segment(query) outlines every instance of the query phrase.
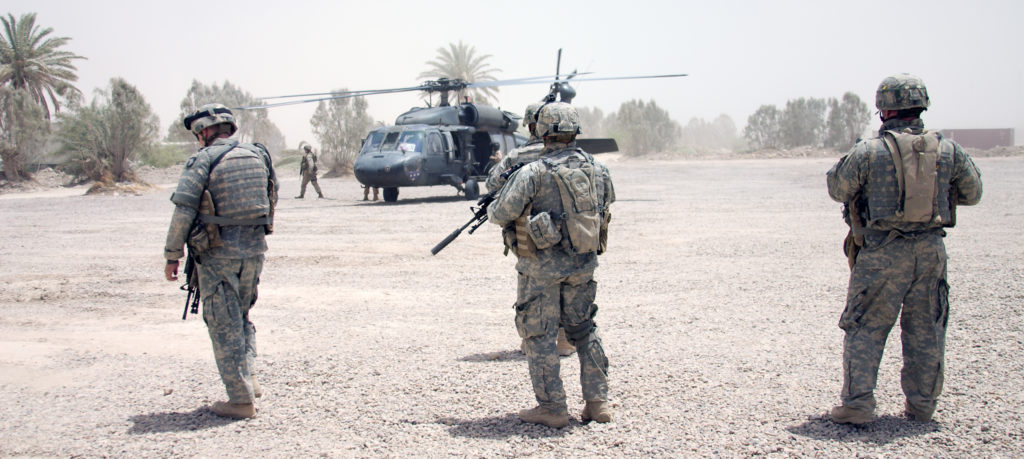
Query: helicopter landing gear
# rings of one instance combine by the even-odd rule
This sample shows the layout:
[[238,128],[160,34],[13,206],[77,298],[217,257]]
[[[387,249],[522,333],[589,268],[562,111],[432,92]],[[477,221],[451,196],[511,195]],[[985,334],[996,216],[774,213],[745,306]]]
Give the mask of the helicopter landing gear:
[[393,202],[397,201],[399,190],[397,187],[385,187],[383,190],[383,197],[385,202]]
[[479,195],[479,186],[478,182],[474,179],[470,179],[465,182],[464,189],[465,195],[467,200],[474,200],[478,199]]

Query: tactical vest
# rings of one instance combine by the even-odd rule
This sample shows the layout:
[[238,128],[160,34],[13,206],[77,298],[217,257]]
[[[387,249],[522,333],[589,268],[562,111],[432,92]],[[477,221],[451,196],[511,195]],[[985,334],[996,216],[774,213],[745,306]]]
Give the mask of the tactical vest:
[[264,153],[252,145],[240,144],[225,155],[216,168],[210,171],[208,188],[214,201],[217,216],[232,219],[250,219],[268,216],[271,208],[268,190],[269,169],[263,158]]
[[[582,254],[598,252],[600,248],[604,198],[603,194],[604,188],[601,175],[591,157],[575,147],[571,152],[558,152],[540,160],[544,166],[540,170],[550,175],[557,187],[561,203],[561,214],[549,216],[551,224],[561,233],[561,245],[568,252],[574,254]],[[549,219],[531,218],[529,231],[533,234],[534,244],[538,247],[551,245],[552,238],[548,236],[543,244],[537,234],[544,233],[543,227],[537,228],[537,223],[544,222]]]
[[869,178],[865,186],[868,222],[882,220],[923,225],[927,227],[951,226],[950,181],[953,164],[954,147],[951,142],[943,141],[939,133],[927,131],[921,134],[914,134],[904,131],[885,131],[880,139],[873,139],[869,170]]

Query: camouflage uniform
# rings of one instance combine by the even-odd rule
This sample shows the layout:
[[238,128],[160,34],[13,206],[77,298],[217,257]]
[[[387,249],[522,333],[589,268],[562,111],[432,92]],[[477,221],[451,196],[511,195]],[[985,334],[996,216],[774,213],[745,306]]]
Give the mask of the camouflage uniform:
[[532,136],[529,141],[524,145],[512,150],[490,169],[486,183],[487,189],[491,191],[501,188],[507,180],[501,177],[502,173],[518,163],[529,163],[537,160],[540,156],[541,151],[544,147],[543,141]]
[[317,165],[317,155],[310,150],[306,150],[300,162],[300,172],[302,179],[300,193],[301,194],[296,197],[300,199],[303,198],[308,184],[311,182],[318,195],[319,198],[323,198],[324,196],[318,184],[317,175],[318,170]]
[[[564,327],[570,342],[576,346],[581,367],[581,383],[584,400],[605,402],[608,398],[607,360],[593,320],[598,308],[594,303],[597,286],[592,274],[598,265],[597,253],[574,254],[563,245],[556,245],[544,249],[539,249],[531,256],[520,254],[517,261],[518,281],[515,322],[519,333],[524,340],[530,375],[536,398],[540,406],[552,413],[567,414],[566,397],[559,374],[560,364],[556,348],[556,336],[560,326]],[[553,173],[545,173],[546,161],[535,161],[514,173],[488,209],[489,220],[506,228],[531,208],[530,215],[546,212],[552,215],[563,215],[563,206]],[[572,156],[577,161],[594,161],[591,156],[575,148],[575,143],[551,143],[540,152],[543,160],[562,161]],[[598,201],[604,210],[615,200],[614,189],[607,168],[595,162]]]
[[[249,312],[257,297],[257,289],[267,246],[265,239],[267,228],[263,223],[240,225],[222,222],[218,230],[222,244],[198,254],[197,269],[203,304],[203,318],[207,325],[219,371],[231,404],[252,403],[254,395],[253,378],[256,350],[254,335],[255,329],[249,318]],[[166,260],[173,261],[184,257],[183,249],[200,207],[200,201],[204,190],[209,190],[218,217],[236,220],[267,221],[277,197],[276,179],[269,154],[262,146],[238,143],[228,139],[218,139],[189,158],[171,200],[176,205],[168,233],[164,253]],[[216,156],[225,150],[229,150],[210,172],[210,167]]]
[[[860,205],[850,212],[858,212],[866,228],[853,231],[864,236],[864,246],[856,256],[850,277],[846,306],[838,324],[844,331],[842,406],[833,410],[833,418],[840,422],[867,422],[875,408],[874,390],[879,366],[887,337],[899,315],[904,364],[901,374],[902,389],[906,397],[906,412],[921,420],[930,420],[943,386],[944,344],[948,315],[947,256],[943,242],[944,228],[955,225],[955,205],[974,205],[980,200],[982,192],[980,173],[968,155],[952,140],[940,139],[938,143],[937,183],[930,221],[908,221],[904,217],[895,161],[882,136],[888,131],[921,134],[924,127],[922,120],[893,118],[883,123],[877,138],[861,141],[827,173],[829,195],[838,202],[850,202],[860,195]],[[836,413],[852,414],[857,421],[841,421]]]

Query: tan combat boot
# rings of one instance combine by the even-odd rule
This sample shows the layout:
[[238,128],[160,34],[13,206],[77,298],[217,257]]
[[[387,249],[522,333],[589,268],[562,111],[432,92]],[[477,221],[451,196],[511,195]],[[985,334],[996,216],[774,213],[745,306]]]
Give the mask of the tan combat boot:
[[564,328],[560,328],[558,332],[557,339],[556,348],[557,346],[557,352],[559,356],[567,356],[571,355],[576,352],[576,347],[569,343],[566,337]]
[[585,406],[581,413],[581,421],[588,421],[592,420],[599,423],[607,423],[611,421],[611,411],[607,401],[586,401]]
[[253,393],[254,397],[258,398],[262,397],[263,393],[261,389],[261,387],[258,383],[255,377],[256,376],[251,376],[252,385],[253,389]]
[[542,424],[552,428],[562,428],[568,425],[569,421],[568,414],[559,414],[551,411],[541,406],[530,409],[526,409],[519,411],[518,415],[523,422],[539,424]]
[[219,416],[235,419],[241,419],[254,418],[256,415],[254,404],[251,403],[239,404],[218,401],[213,403],[211,407],[211,411]]
[[912,420],[920,422],[930,422],[933,416],[933,412],[928,412],[917,409],[912,406],[909,402],[905,402],[905,415]]
[[834,406],[831,411],[831,417],[834,422],[841,424],[853,424],[857,425],[871,422],[874,419],[872,413],[864,410],[855,409],[845,406]]

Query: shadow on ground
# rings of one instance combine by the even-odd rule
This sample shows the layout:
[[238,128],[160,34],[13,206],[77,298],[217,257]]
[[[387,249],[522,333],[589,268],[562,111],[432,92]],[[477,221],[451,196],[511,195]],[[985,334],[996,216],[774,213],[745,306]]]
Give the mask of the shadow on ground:
[[206,407],[202,407],[189,412],[169,412],[145,414],[133,416],[129,419],[133,424],[127,433],[132,434],[143,434],[172,432],[193,431],[223,426],[237,421],[235,420],[221,417],[214,414]]
[[846,442],[869,443],[879,445],[884,445],[902,438],[925,435],[943,430],[943,426],[936,422],[928,422],[924,423],[910,420],[904,417],[888,415],[878,417],[871,423],[860,425],[836,424],[827,416],[814,416],[802,424],[786,428],[792,434],[819,440],[828,440]]
[[509,361],[525,361],[525,356],[520,350],[508,350],[504,351],[481,353],[468,355],[458,359],[459,361],[470,362],[492,362],[496,361],[500,362]]

